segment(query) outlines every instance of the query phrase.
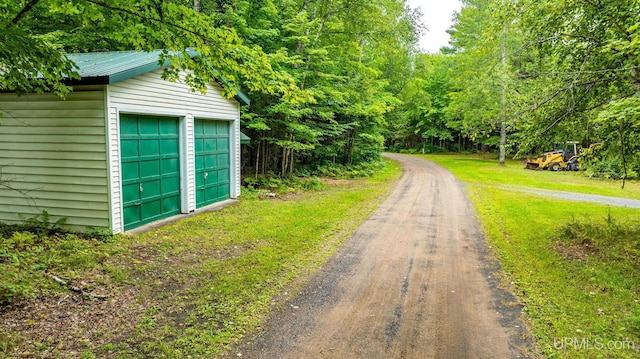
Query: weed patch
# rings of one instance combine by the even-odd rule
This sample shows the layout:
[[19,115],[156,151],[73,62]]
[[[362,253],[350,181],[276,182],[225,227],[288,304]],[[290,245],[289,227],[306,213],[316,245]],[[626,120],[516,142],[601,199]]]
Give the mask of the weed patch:
[[89,269],[101,265],[110,254],[109,249],[105,248],[105,242],[99,240],[79,237],[75,234],[69,233],[50,236],[37,232],[19,231],[5,233],[0,242],[0,305],[4,306],[14,304],[23,300],[29,299],[41,293],[56,292],[62,289],[59,284],[51,280],[50,273],[70,279],[75,279],[79,277],[78,268]]
[[572,247],[577,249],[577,251],[582,253],[581,259],[587,260],[591,257],[596,257],[600,260],[615,262],[628,265],[635,270],[640,269],[640,222],[621,222],[608,215],[605,220],[597,221],[588,221],[572,219],[560,228],[561,237],[557,240],[560,247]]

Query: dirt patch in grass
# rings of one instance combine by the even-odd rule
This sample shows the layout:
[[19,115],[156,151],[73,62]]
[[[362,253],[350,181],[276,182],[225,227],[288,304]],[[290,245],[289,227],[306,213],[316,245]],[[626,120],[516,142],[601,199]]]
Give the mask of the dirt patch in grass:
[[350,179],[341,179],[325,178],[321,178],[322,181],[326,184],[330,186],[349,185],[354,184],[362,180]]
[[587,261],[590,255],[594,254],[596,251],[596,249],[588,244],[569,242],[557,242],[553,249],[562,256],[566,259],[573,260]]
[[[111,345],[115,346],[131,337],[144,309],[144,304],[137,302],[135,289],[127,286],[110,293],[106,300],[91,300],[79,293],[72,292],[53,296],[42,296],[26,302],[15,308],[2,312],[2,321],[0,325],[0,342],[8,342],[4,346],[14,346],[17,350],[5,352],[6,357],[47,358],[65,358],[78,357],[85,351],[100,348],[107,348]],[[100,356],[109,357],[108,348]]]

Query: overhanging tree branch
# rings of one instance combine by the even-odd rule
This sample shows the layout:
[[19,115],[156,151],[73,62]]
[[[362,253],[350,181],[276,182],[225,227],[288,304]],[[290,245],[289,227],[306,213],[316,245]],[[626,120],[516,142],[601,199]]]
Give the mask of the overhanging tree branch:
[[32,10],[37,4],[40,0],[32,0],[15,16],[7,27],[8,28],[12,27],[18,24],[18,22]]
[[550,95],[542,101],[538,103],[531,106],[523,111],[516,114],[517,117],[525,113],[535,111],[550,102],[558,96],[563,93],[571,90],[578,87],[593,85],[600,83],[612,82],[618,79],[617,77],[609,77],[611,78],[599,79],[577,83],[573,83],[570,85],[557,90]]
[[127,14],[140,19],[150,22],[169,26],[179,30],[193,35],[200,38],[205,41],[210,40],[208,36],[192,30],[184,26],[163,20],[161,16],[157,18],[145,16],[135,11],[114,6],[99,1],[91,0],[84,0],[87,2],[106,9]]

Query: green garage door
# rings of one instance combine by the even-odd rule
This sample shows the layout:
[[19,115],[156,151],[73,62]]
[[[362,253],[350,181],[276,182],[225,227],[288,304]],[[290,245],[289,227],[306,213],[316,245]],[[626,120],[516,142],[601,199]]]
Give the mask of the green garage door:
[[161,117],[130,115],[120,115],[123,212],[125,231],[150,222],[161,219],[180,213],[180,175],[179,134],[178,119]]
[[195,163],[196,179],[196,206],[199,208],[220,201],[230,198],[230,161],[229,122],[223,121],[214,121],[200,120],[196,119],[195,124],[195,151],[196,159]]

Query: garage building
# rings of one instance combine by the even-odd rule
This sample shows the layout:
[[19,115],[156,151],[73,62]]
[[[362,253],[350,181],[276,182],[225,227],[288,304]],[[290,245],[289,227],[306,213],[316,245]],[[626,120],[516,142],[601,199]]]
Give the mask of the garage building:
[[184,82],[171,82],[161,79],[162,67],[158,60],[161,51],[151,52],[128,51],[68,55],[78,66],[81,79],[73,83],[73,91],[63,100],[52,94],[30,94],[21,96],[11,93],[0,93],[0,179],[6,186],[0,185],[0,222],[14,223],[39,215],[45,209],[53,220],[64,217],[71,229],[105,228],[117,233],[236,198],[240,195],[240,106],[250,102],[240,91],[233,100],[222,96],[222,88],[217,84],[209,84],[206,94],[192,91]]

